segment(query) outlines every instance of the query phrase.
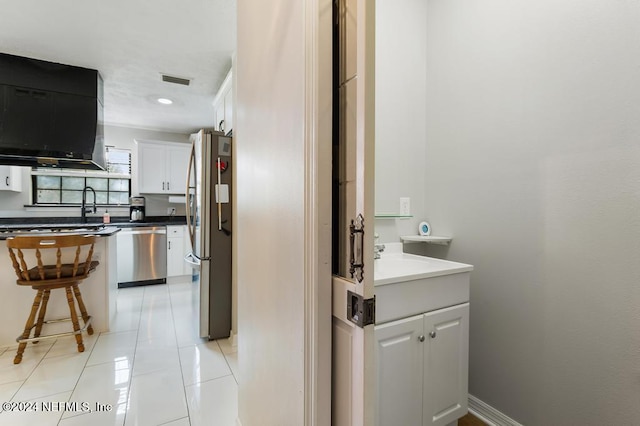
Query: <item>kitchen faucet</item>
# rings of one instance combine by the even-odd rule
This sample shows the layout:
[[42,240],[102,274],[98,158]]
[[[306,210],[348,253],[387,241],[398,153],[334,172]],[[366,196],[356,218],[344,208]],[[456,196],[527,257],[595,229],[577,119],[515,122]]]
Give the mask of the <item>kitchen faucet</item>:
[[[96,194],[94,188],[87,186],[83,189],[82,196],[81,219],[82,223],[87,223],[86,213],[97,213],[96,202]],[[86,196],[87,190],[91,190],[93,194],[93,208],[86,208]]]

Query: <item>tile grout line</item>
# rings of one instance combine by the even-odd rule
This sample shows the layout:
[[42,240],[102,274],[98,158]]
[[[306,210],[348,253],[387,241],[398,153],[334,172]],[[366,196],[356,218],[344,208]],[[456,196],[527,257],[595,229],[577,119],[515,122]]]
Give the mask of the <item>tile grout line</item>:
[[[81,372],[77,379],[68,401],[68,402],[75,392],[78,383],[80,379],[84,373],[86,368],[87,368],[87,364],[97,345],[100,338],[104,335],[108,335],[113,332],[100,332],[97,337],[93,345]],[[98,365],[102,365],[112,363],[110,362],[101,363],[93,364],[89,367],[92,367]],[[136,329],[136,347],[137,345],[137,330],[139,327],[140,318],[138,318],[138,326]],[[62,414],[57,424],[59,426],[63,419],[64,413]],[[71,416],[67,418],[77,417],[86,414],[91,414],[89,413],[83,413],[76,416]],[[131,383],[129,383],[129,387],[127,388],[127,392],[129,395],[130,387]],[[125,413],[125,417],[123,421],[123,425],[126,418],[126,409]],[[133,364],[132,362],[131,373],[133,370]],[[134,361],[135,359],[135,348],[134,350]]]
[[[54,346],[58,339],[59,338],[56,338],[48,349],[43,355],[29,374],[11,397],[10,401],[12,401],[27,381],[33,374],[35,371],[40,365],[53,346]],[[50,396],[52,395],[48,395],[46,396]],[[25,350],[26,352],[26,347]]]
[[142,300],[140,304],[140,314],[138,317],[138,323],[136,329],[136,336],[133,356],[131,365],[129,382],[127,388],[127,395],[126,408],[124,412],[123,422],[123,426],[126,425],[127,417],[129,413],[130,404],[131,398],[131,390],[133,379],[133,374],[136,357],[138,346],[138,341],[140,333],[140,328],[142,313],[142,309],[144,305],[147,290],[146,285],[142,295]]
[[[232,376],[234,377],[234,381],[236,382],[236,385],[238,385],[238,380],[235,374],[233,369],[232,369],[226,354],[222,348],[220,347],[222,353],[226,363],[230,371]],[[237,350],[235,353],[237,354]],[[220,346],[219,343],[218,345]]]
[[[178,359],[180,366],[180,371],[183,387],[183,391],[187,413],[187,418],[190,424],[191,422],[191,415],[187,395],[183,368],[182,357],[180,353],[180,348],[178,343],[177,328],[175,322],[173,303],[171,288],[167,286],[169,297],[169,303],[172,320],[173,325],[174,329],[174,335],[176,343],[178,354]],[[169,284],[166,285],[169,286]]]
[[[80,379],[84,373],[88,362],[96,346],[99,339],[103,334],[101,331],[96,337],[96,339],[91,348],[86,359],[82,369],[76,380],[75,384],[66,402],[70,402],[71,398],[74,394]],[[63,411],[57,423],[58,426],[59,426],[63,419],[65,411]],[[76,416],[71,416],[67,418],[78,417]],[[82,413],[81,415],[87,413]],[[83,342],[84,344],[84,337]]]

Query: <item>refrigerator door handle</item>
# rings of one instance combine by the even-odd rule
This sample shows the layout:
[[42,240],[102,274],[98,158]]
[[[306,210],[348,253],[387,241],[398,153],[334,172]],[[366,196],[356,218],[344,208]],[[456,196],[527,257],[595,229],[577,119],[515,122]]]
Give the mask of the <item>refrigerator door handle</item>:
[[197,183],[193,187],[194,193],[192,198],[189,197],[191,188],[190,183],[192,170],[194,176],[194,180],[197,180],[197,174],[195,158],[195,145],[196,141],[193,141],[191,151],[188,168],[186,184],[186,216],[188,232],[191,245],[192,249],[195,249],[195,223],[191,223],[191,203],[197,200]]

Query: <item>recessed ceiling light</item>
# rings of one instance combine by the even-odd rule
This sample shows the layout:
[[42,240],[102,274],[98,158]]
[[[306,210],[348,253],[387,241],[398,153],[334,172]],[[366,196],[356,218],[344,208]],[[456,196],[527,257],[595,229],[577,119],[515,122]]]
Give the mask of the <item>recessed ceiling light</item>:
[[158,98],[157,101],[162,104],[167,105],[169,105],[173,103],[173,101],[169,99],[165,98]]

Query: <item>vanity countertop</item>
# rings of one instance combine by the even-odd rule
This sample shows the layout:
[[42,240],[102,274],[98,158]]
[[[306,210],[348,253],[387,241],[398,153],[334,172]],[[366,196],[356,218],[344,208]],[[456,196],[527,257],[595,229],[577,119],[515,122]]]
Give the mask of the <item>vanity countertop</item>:
[[398,319],[420,314],[442,308],[468,302],[470,293],[470,274],[473,269],[472,265],[440,259],[413,255],[402,252],[402,243],[386,243],[385,248],[379,259],[374,260],[374,281],[376,297],[376,324],[380,324]]

